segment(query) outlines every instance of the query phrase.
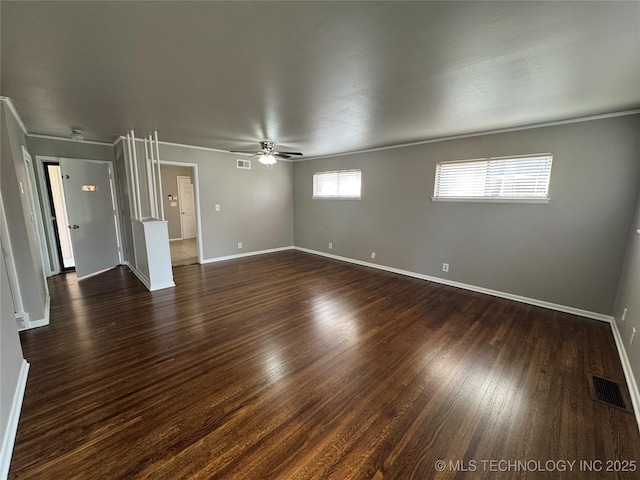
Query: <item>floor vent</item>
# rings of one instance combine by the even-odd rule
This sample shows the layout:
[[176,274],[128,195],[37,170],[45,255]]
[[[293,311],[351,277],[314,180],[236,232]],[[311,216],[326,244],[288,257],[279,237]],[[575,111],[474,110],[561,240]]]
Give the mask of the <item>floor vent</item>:
[[618,383],[595,375],[590,375],[589,378],[590,388],[593,401],[594,400],[631,413],[631,402],[620,387]]

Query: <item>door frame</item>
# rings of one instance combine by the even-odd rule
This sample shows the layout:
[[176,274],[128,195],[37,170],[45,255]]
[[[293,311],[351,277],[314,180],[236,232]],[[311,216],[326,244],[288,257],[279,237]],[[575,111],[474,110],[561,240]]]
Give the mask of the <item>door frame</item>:
[[[119,250],[119,255],[120,265],[124,265],[124,251],[121,210],[117,187],[118,183],[117,177],[117,173],[114,162],[102,160],[84,159],[77,158],[36,155],[37,169],[40,183],[39,187],[45,185],[46,180],[44,172],[44,163],[60,163],[61,160],[65,160],[100,163],[108,165],[111,178],[111,190],[115,208],[116,226],[116,232]],[[47,243],[50,257],[55,260],[57,270],[53,271],[52,275],[61,273],[61,266],[58,259],[57,246],[53,229],[53,219],[51,215],[51,209],[44,208],[44,222],[47,226]],[[39,194],[43,195],[42,190]]]
[[[56,209],[54,204],[53,193],[51,186],[51,176],[48,171],[48,167],[54,165],[58,166],[60,168],[59,162],[43,161],[43,167],[46,167],[44,173],[45,179],[42,187],[46,189],[48,205],[42,208],[49,207],[49,216],[51,219],[50,228],[54,234],[55,249],[57,254],[57,268],[60,273],[70,271],[74,271],[76,267],[65,267],[64,265],[60,234],[57,220],[53,222],[53,218],[52,214],[55,213],[56,217],[60,214]],[[65,216],[66,214],[66,207],[65,209]]]
[[[198,256],[198,263],[201,265],[204,257],[203,254],[202,227],[200,201],[199,179],[198,170],[198,164],[189,162],[172,161],[160,160],[160,165],[167,165],[185,167],[191,167],[193,172],[194,192],[196,223],[196,236]],[[163,199],[159,200],[163,202]]]
[[[178,205],[180,210],[180,214],[181,234],[182,239],[185,239],[184,227],[184,223],[181,204],[183,196],[181,191],[180,184],[180,179],[188,179],[191,184],[191,176],[178,175],[176,176],[177,184],[177,189],[179,196],[178,201]],[[193,206],[195,210],[195,191],[193,191]],[[196,235],[197,237],[197,230]],[[194,212],[195,217],[195,211]]]
[[0,237],[1,249],[0,254],[4,255],[6,269],[9,281],[9,285],[11,292],[13,307],[15,314],[16,320],[23,319],[19,322],[28,325],[29,322],[28,313],[24,311],[24,307],[22,298],[17,270],[15,264],[13,251],[8,228],[2,196],[0,194]]
[[51,262],[50,269],[51,275],[57,275],[62,271],[57,250],[56,236],[53,227],[53,219],[51,215],[51,207],[47,187],[47,181],[44,164],[47,163],[59,163],[59,157],[53,157],[36,155],[36,173],[38,177],[41,199],[47,199],[49,209],[43,204],[43,212],[45,231],[47,242],[46,242]]
[[44,282],[47,295],[49,294],[47,279],[51,274],[51,267],[49,253],[44,228],[44,222],[42,216],[42,210],[40,206],[41,193],[35,177],[35,168],[33,160],[29,152],[23,145],[22,150],[27,183],[27,187],[29,190],[29,198],[31,205],[31,213],[36,235],[36,241],[43,271]]

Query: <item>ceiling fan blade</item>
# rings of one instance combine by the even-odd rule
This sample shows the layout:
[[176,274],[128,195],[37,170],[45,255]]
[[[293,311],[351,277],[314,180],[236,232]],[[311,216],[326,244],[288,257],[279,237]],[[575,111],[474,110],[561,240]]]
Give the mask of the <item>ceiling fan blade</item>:
[[256,154],[256,151],[254,150],[250,151],[230,151],[230,153],[239,153],[252,154]]
[[287,155],[281,152],[273,152],[272,154],[277,157],[285,159],[288,159],[292,157],[289,155]]
[[296,155],[301,156],[304,154],[300,152],[282,151],[278,153],[289,155]]

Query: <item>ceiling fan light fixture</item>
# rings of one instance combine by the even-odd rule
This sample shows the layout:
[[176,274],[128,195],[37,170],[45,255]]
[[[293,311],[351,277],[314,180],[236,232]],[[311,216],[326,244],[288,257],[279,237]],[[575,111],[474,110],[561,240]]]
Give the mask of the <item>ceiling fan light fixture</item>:
[[277,162],[275,158],[272,154],[268,153],[270,154],[263,154],[258,158],[259,162],[265,165],[272,165],[276,163]]

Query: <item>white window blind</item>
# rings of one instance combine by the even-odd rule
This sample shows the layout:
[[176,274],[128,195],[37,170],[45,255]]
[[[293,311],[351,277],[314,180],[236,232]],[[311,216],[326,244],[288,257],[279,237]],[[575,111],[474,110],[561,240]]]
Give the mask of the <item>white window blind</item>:
[[313,198],[361,198],[361,170],[344,170],[340,171],[318,172],[313,175]]
[[527,156],[494,158],[478,160],[443,162],[437,164],[433,200],[508,201],[539,201],[544,202],[548,201],[548,191],[552,161],[552,154],[539,154]]

